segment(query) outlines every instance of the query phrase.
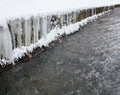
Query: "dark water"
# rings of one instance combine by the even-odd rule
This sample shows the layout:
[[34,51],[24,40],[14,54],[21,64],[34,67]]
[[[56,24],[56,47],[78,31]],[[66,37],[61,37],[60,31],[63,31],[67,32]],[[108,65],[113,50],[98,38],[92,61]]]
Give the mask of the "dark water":
[[115,9],[114,13],[110,16],[104,19],[98,20],[98,22],[94,24],[89,26],[83,30],[68,37],[67,40],[60,44],[52,48],[41,54],[39,54],[35,56],[29,62],[23,63],[14,67],[7,71],[0,74],[0,95],[120,95],[120,9]]

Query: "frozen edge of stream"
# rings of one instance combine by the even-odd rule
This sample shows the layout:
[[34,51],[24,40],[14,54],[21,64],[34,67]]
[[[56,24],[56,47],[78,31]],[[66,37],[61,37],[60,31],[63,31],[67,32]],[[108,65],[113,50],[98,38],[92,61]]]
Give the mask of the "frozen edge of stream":
[[97,18],[109,13],[111,11],[109,10],[104,12],[103,12],[96,15],[91,16],[84,19],[79,22],[72,24],[71,24],[67,26],[65,26],[60,29],[61,28],[56,28],[51,31],[45,36],[40,39],[37,43],[33,44],[32,44],[29,46],[23,46],[20,48],[16,48],[12,51],[12,55],[10,59],[6,60],[8,59],[1,59],[0,62],[1,67],[6,67],[4,66],[9,65],[11,64],[15,65],[15,61],[19,61],[20,59],[25,57],[27,55],[29,56],[30,53],[35,51],[33,50],[37,48],[42,48],[43,46],[45,47],[49,47],[49,44],[54,41],[59,39],[59,38],[63,36],[61,35],[69,35],[76,32],[90,22],[94,21],[96,18],[97,20]]

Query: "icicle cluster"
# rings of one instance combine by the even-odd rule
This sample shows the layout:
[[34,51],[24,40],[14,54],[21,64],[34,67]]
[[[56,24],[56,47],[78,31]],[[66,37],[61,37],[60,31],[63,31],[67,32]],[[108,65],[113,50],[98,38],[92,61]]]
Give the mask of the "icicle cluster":
[[12,51],[17,48],[21,48],[23,46],[29,46],[38,42],[42,37],[46,37],[47,34],[54,29],[61,28],[64,26],[68,26],[68,25],[76,23],[81,21],[81,20],[93,15],[109,10],[110,7],[99,7],[101,8],[97,8],[82,10],[83,11],[79,10],[70,12],[57,15],[43,16],[31,16],[31,17],[27,19],[23,18],[18,18],[14,20],[9,20],[7,21],[7,25],[6,27],[0,26],[0,58],[3,58],[10,59],[11,55],[12,55]]

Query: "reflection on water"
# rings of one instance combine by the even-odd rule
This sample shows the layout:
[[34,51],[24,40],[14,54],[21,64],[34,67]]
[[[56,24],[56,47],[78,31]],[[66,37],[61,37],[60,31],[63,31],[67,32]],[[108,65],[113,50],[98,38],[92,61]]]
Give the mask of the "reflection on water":
[[119,17],[120,13],[119,9],[116,9],[114,15],[113,13],[111,17],[98,21],[96,24],[89,26],[83,31],[74,34],[69,37],[68,37],[67,41],[56,46],[42,54],[36,56],[28,62],[18,65],[7,71],[0,74],[0,95],[120,95],[120,56],[120,23],[120,19]]

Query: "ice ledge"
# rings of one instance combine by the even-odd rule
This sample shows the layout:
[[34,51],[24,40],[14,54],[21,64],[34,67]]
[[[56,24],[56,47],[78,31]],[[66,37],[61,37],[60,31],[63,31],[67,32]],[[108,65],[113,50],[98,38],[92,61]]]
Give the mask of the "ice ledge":
[[100,17],[105,14],[110,12],[111,11],[107,11],[105,12],[100,13],[96,15],[94,15],[92,16],[82,20],[79,22],[72,24],[71,24],[67,26],[62,27],[61,29],[59,28],[55,28],[51,31],[47,35],[43,37],[39,40],[38,41],[37,43],[33,44],[32,44],[29,46],[23,46],[20,48],[16,48],[12,51],[12,55],[10,59],[9,60],[5,59],[1,59],[0,61],[0,65],[3,67],[7,65],[12,64],[14,65],[15,64],[14,61],[20,61],[18,60],[24,57],[24,56],[29,54],[30,53],[34,51],[34,49],[39,48],[37,47],[42,48],[44,45],[44,47],[48,47],[51,42],[56,40],[60,37],[65,34],[65,35],[69,35],[75,32],[81,28],[82,30],[82,27],[88,23],[93,21],[99,17]]

